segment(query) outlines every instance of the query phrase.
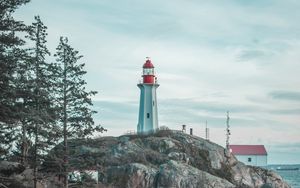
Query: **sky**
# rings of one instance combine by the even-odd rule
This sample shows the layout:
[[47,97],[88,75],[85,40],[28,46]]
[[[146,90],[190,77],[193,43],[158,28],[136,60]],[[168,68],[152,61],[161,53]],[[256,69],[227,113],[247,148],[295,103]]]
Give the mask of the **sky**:
[[210,140],[225,146],[226,112],[230,113],[231,144],[263,144],[268,150],[268,164],[291,164],[300,163],[300,10],[300,0],[212,0],[208,1],[200,0],[154,0],[148,1],[128,0],[33,0],[15,12],[15,18],[22,20],[27,24],[31,24],[35,15],[39,15],[48,29],[48,48],[54,54],[60,36],[68,37],[70,44],[84,56],[80,61],[85,64],[87,89],[98,91],[97,95],[93,97],[94,107],[98,112],[94,120],[109,130],[101,136],[117,136],[131,130],[135,131],[137,126],[140,91],[137,84],[141,78],[142,66],[147,57],[151,57],[160,86],[157,90],[159,119],[159,125],[180,130],[183,123],[194,130],[194,135],[205,137],[205,121],[207,121],[210,132]]

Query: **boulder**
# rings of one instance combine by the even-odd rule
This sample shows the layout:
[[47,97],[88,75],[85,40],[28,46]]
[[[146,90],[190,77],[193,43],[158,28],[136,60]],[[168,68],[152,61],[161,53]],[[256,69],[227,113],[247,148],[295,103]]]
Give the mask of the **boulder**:
[[5,176],[9,176],[13,174],[18,174],[24,171],[25,169],[25,167],[19,163],[15,162],[4,161],[0,161],[0,174],[4,175]]
[[145,166],[145,165],[137,163],[130,163],[132,164],[128,164],[120,166],[113,167],[109,167],[106,172],[107,176],[106,184],[107,183],[116,187],[129,188],[152,188],[155,183],[156,173],[157,175],[157,169]]
[[167,163],[162,165],[161,164],[157,177],[157,184],[156,182],[157,187],[162,188],[167,188],[171,187],[178,188],[200,188],[198,187],[205,188],[215,187],[222,188],[231,188],[236,187],[236,186],[224,179],[220,178],[198,169],[190,166],[186,164],[178,162],[172,160]]

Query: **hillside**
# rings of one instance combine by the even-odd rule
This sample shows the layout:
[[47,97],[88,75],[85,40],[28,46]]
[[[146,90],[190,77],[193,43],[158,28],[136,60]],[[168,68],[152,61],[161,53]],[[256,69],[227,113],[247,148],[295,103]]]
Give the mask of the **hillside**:
[[[131,135],[116,137],[104,137],[92,140],[72,140],[70,143],[73,149],[69,152],[74,156],[70,160],[71,168],[76,169],[98,169],[100,173],[99,180],[105,186],[136,188],[141,187],[184,187],[188,188],[197,187],[261,187],[261,186],[278,188],[289,187],[278,175],[271,171],[255,167],[246,166],[242,163],[238,162],[234,156],[226,158],[224,154],[224,148],[216,144],[198,137],[189,135],[178,131],[161,131],[155,134],[146,136]],[[52,152],[60,153],[58,147]]]
[[[117,137],[104,137],[88,140],[70,140],[70,153],[72,157],[70,160],[70,168],[74,170],[95,169],[99,171],[99,187],[133,188],[150,187],[166,188],[170,187],[191,188],[197,188],[201,187],[208,188],[212,187],[225,188],[236,187],[245,188],[249,187],[280,188],[290,188],[275,172],[256,167],[247,166],[240,162],[233,156],[226,158],[224,154],[224,148],[216,144],[198,137],[189,135],[178,131],[160,131],[153,135],[144,136],[136,135],[128,135]],[[56,171],[59,167],[45,162],[43,172],[48,175]],[[51,157],[55,157],[55,155],[60,153],[61,148],[57,147],[52,150]],[[49,188],[50,181],[43,181]]]

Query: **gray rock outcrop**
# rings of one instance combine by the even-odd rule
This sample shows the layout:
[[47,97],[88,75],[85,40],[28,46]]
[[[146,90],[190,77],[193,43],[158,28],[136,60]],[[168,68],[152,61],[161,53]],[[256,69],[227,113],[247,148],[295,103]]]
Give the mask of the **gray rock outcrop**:
[[[216,144],[196,136],[191,136],[181,132],[177,131],[164,130],[152,135],[130,135],[118,137],[106,137],[90,140],[71,140],[70,145],[74,146],[70,152],[74,155],[70,161],[71,167],[84,169],[97,168],[99,172],[99,180],[102,187],[131,188],[149,187],[164,188],[172,187],[177,188],[234,188],[259,188],[263,187],[282,188],[289,188],[290,186],[283,181],[281,177],[272,171],[256,167],[247,166],[237,160],[233,155],[225,156],[224,148]],[[61,153],[58,147],[53,149],[53,153]]]
[[15,162],[4,161],[0,161],[0,174],[4,175],[5,176],[9,176],[13,174],[18,174],[24,171],[25,169],[25,167],[19,163]]

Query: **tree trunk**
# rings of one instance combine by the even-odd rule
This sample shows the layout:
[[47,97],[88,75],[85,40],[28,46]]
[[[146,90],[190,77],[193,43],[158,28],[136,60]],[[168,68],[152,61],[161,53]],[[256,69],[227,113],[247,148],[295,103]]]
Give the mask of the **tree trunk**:
[[[67,138],[68,140],[67,129],[67,85],[66,81],[67,77],[66,72],[66,61],[64,58],[64,68],[63,91],[63,127],[64,145],[64,165],[64,184],[65,188],[68,188],[68,145]],[[65,55],[64,53],[64,57],[65,59]],[[65,54],[65,51],[64,52]]]
[[27,161],[28,145],[26,135],[27,130],[26,128],[26,124],[24,120],[21,121],[22,127],[22,141],[21,156],[21,163],[23,166],[27,166]]
[[39,93],[40,88],[40,84],[39,63],[39,48],[40,40],[39,42],[40,28],[38,24],[37,28],[36,39],[37,37],[35,53],[36,57],[35,56],[36,80],[36,97],[35,95],[36,101],[36,116],[37,118],[35,124],[35,128],[34,132],[35,136],[34,159],[34,172],[33,170],[34,176],[34,188],[38,187],[37,186],[37,164],[38,156],[37,158],[38,148],[38,128],[40,121],[41,115],[40,110],[40,106],[39,102],[40,92]]
[[36,122],[35,129],[35,140],[34,155],[34,188],[38,187],[37,186],[37,161],[38,159],[37,154],[38,150],[37,146],[38,140],[38,125]]

